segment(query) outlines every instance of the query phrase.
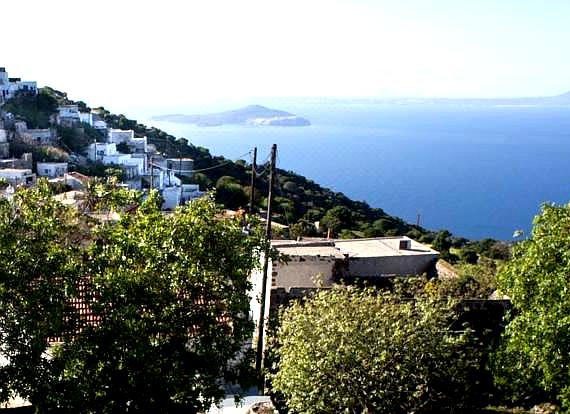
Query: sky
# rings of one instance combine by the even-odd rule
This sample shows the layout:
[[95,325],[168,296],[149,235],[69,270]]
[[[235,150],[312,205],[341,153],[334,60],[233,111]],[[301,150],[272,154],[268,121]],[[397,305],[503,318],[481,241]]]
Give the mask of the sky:
[[134,106],[172,106],[266,97],[506,97],[555,95],[570,91],[570,24],[570,0],[142,0],[99,0],[95,2],[80,2],[73,0],[9,0],[0,4],[0,66],[5,66],[10,75],[68,92],[70,98],[85,101],[92,106],[103,105],[110,109]]

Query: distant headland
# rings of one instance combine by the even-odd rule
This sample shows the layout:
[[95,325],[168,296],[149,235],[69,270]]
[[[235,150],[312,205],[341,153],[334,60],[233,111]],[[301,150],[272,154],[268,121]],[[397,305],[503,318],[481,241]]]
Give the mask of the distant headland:
[[310,121],[294,114],[284,111],[272,109],[259,105],[250,105],[239,109],[217,113],[196,115],[174,114],[161,115],[152,117],[152,120],[159,121],[166,121],[170,122],[195,124],[199,126],[218,126],[226,124],[258,125],[263,126],[281,126],[290,127],[307,126],[311,125]]

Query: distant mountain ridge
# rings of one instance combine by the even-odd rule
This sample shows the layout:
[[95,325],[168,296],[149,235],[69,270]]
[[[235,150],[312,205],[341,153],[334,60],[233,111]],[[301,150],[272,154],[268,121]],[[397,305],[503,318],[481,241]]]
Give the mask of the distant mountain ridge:
[[218,126],[226,124],[243,124],[273,126],[306,126],[310,125],[310,121],[294,114],[280,110],[272,109],[259,105],[250,105],[245,107],[233,110],[216,113],[195,115],[177,114],[171,114],[155,116],[151,118],[152,120],[195,124],[199,126]]
[[489,105],[536,106],[570,105],[570,91],[559,95],[542,97],[530,97],[508,98],[444,98],[424,99],[425,103],[440,104],[456,104]]
[[414,97],[388,98],[373,97],[363,98],[356,97],[352,98],[306,98],[311,102],[317,102],[336,104],[368,104],[372,105],[376,104],[381,105],[431,105],[454,106],[542,106],[546,107],[553,106],[570,106],[570,91],[557,95],[549,96],[506,98],[423,98]]

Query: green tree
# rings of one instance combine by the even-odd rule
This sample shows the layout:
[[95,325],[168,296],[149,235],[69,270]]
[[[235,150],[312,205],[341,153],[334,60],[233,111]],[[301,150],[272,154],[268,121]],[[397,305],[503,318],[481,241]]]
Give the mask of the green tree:
[[[9,364],[0,369],[0,388],[3,399],[15,393],[29,399],[41,413],[56,408],[62,412],[101,413],[130,412],[200,412],[222,397],[221,381],[234,381],[240,352],[253,331],[249,316],[248,275],[257,264],[261,243],[260,231],[246,237],[237,221],[220,219],[213,202],[207,199],[195,201],[167,216],[160,213],[157,194],[153,193],[136,208],[126,208],[116,224],[95,222],[54,201],[44,186],[38,189],[18,191],[13,201],[0,200],[0,315],[1,353],[9,359]],[[108,198],[107,207],[122,199],[133,201],[130,196]],[[91,314],[88,321],[78,310],[78,302]]]
[[70,325],[66,323],[67,299],[76,293],[75,283],[79,275],[78,259],[85,232],[85,223],[75,210],[63,207],[53,200],[45,182],[40,181],[38,187],[28,190],[18,190],[12,200],[0,198],[0,354],[9,359],[10,364],[0,367],[0,400],[4,400],[17,393],[23,397],[34,400],[39,394],[45,395],[45,385],[50,375],[52,363],[43,356],[48,349],[48,338],[60,338]]
[[321,221],[322,225],[331,230],[336,234],[342,229],[349,228],[353,226],[353,215],[350,209],[345,206],[335,206],[326,212]]
[[229,209],[238,209],[239,207],[243,207],[247,205],[249,201],[249,199],[244,189],[235,178],[228,176],[224,176],[219,178],[216,184],[216,201],[222,204]]
[[375,413],[442,412],[461,412],[470,399],[470,375],[477,366],[477,354],[468,348],[469,334],[450,332],[449,325],[454,313],[452,302],[431,300],[423,296],[414,300],[399,300],[394,296],[369,289],[336,288],[331,291],[319,293],[302,303],[295,303],[280,315],[281,324],[276,335],[274,348],[277,359],[277,372],[272,378],[273,388],[284,396],[290,409],[297,413]]
[[127,143],[125,142],[121,142],[116,145],[116,147],[117,151],[121,153],[128,154],[131,152],[129,147]]
[[513,316],[505,331],[502,344],[494,359],[494,365],[497,383],[506,389],[514,399],[548,398],[555,399],[562,403],[566,410],[570,409],[570,211],[570,205],[564,206],[543,205],[541,214],[535,218],[531,237],[515,245],[513,249],[513,259],[502,267],[497,276],[499,288],[502,292],[510,297],[514,308]]
[[451,233],[446,230],[442,230],[437,233],[437,234],[433,242],[432,247],[436,250],[442,253],[447,252],[448,252],[451,247],[451,239],[450,241]]

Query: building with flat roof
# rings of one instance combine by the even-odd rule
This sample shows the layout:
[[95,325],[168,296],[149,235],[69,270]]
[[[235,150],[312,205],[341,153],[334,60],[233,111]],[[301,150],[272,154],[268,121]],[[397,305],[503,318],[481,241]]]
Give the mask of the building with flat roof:
[[37,170],[37,175],[43,177],[53,178],[60,177],[64,177],[68,170],[68,162],[38,162],[36,170]]
[[[380,284],[389,278],[397,276],[414,276],[433,273],[440,253],[406,236],[343,240],[317,239],[299,241],[287,240],[273,240],[271,244],[277,251],[280,257],[277,261],[269,260],[268,266],[265,315],[292,299],[305,296],[310,292],[324,288],[329,288],[340,282],[352,283],[364,280]],[[262,270],[256,270],[252,275],[251,315],[256,325],[259,320],[262,285]]]
[[272,245],[284,259],[275,263],[271,263],[272,287],[288,289],[295,288],[313,288],[319,286],[331,286],[343,279],[366,278],[366,279],[396,276],[420,275],[431,271],[439,255],[437,251],[405,236],[362,239],[340,240],[315,240],[305,241],[275,240]]
[[37,86],[36,82],[32,81],[22,81],[21,78],[10,78],[5,68],[0,66],[0,103],[12,98],[19,92],[31,94],[37,94]]
[[30,186],[36,183],[36,176],[31,169],[5,168],[0,170],[0,178],[5,179],[8,183],[14,187],[17,187],[22,185],[26,186]]

